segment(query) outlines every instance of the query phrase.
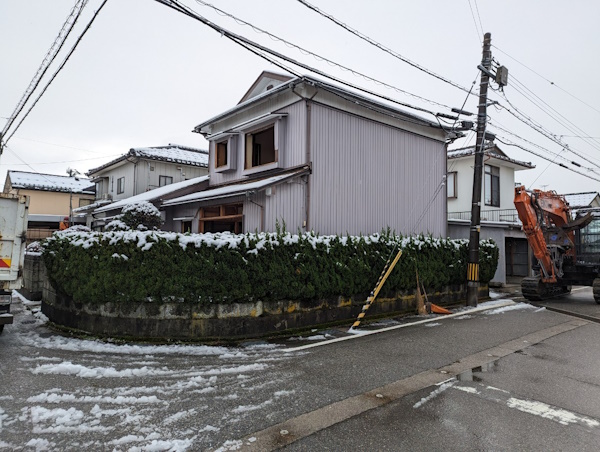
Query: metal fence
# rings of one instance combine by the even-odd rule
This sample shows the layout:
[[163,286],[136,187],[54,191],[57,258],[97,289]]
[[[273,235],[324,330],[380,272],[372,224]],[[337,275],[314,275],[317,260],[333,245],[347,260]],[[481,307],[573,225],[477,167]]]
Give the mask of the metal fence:
[[[481,221],[498,222],[504,222],[517,224],[521,224],[516,209],[499,209],[495,210],[482,210],[480,213],[480,217]],[[465,212],[448,212],[448,219],[465,220],[471,221],[471,211]]]

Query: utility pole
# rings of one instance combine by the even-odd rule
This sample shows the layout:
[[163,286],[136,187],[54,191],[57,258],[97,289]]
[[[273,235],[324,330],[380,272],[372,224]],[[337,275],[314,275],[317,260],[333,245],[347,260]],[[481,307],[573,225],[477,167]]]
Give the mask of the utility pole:
[[475,153],[474,178],[472,198],[472,203],[469,248],[469,257],[467,273],[467,306],[477,306],[478,299],[479,277],[479,250],[480,222],[483,158],[485,142],[485,132],[487,120],[487,95],[492,58],[491,49],[491,33],[484,34],[482,61],[479,67],[481,71],[479,104],[478,108],[477,127],[477,139]]

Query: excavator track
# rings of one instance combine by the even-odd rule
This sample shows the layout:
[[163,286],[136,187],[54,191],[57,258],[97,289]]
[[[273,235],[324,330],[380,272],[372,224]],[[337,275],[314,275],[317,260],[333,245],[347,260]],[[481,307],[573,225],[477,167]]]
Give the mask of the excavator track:
[[598,305],[599,303],[600,305],[600,278],[595,278],[593,282],[593,291],[594,299]]
[[[560,286],[556,284],[542,282],[541,277],[537,276],[535,277],[527,277],[522,279],[521,286],[522,295],[528,300],[533,301],[539,301],[570,292],[570,286]],[[598,279],[598,288],[599,300],[600,298],[600,279]],[[599,304],[600,301],[596,300]]]

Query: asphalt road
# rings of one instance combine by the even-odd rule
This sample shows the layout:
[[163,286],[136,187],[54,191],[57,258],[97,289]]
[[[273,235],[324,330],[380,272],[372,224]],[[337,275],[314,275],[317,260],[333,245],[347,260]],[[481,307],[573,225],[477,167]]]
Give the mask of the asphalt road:
[[59,336],[20,303],[14,304],[15,324],[6,328],[0,339],[0,377],[4,383],[0,389],[0,450],[260,450],[460,450],[597,450],[600,443],[600,350],[596,345],[600,337],[600,324],[525,305],[467,314],[460,312],[451,318],[429,317],[422,323],[406,326],[419,318],[383,321],[371,328],[389,328],[374,335],[351,335],[343,328],[313,332],[311,336],[272,343],[253,341],[236,347],[152,346],[107,343]]
[[543,306],[554,309],[571,312],[577,315],[579,315],[600,321],[600,304],[595,303],[591,287],[573,287],[571,293],[539,302],[535,302],[536,305]]

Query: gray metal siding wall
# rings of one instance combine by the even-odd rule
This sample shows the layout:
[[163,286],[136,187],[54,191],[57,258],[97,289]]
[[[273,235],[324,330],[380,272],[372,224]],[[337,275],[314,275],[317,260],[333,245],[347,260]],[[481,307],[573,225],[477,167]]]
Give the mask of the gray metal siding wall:
[[[285,143],[280,152],[279,158],[283,161],[286,167],[291,167],[303,164],[305,160],[305,140],[306,109],[305,102],[299,100],[293,104],[277,110],[278,113],[287,113],[288,115],[284,120]],[[244,155],[245,141],[244,134],[240,133],[237,140],[236,170],[225,172],[216,172],[214,168],[214,142],[210,142],[210,186],[247,178],[242,173],[244,169]],[[273,103],[268,103],[252,109],[243,116],[236,116],[234,120],[240,122],[228,121],[228,127],[232,127],[240,123],[272,112]]]
[[266,218],[265,231],[276,231],[276,220],[282,227],[285,222],[286,230],[294,234],[298,232],[298,229],[303,230],[303,223],[305,216],[306,184],[302,178],[294,178],[293,180],[278,185],[272,188],[272,196],[265,196],[265,210]]
[[317,104],[312,104],[311,157],[313,164],[310,209],[310,229],[322,234],[353,234],[378,232],[383,228],[390,227],[398,233],[410,234],[419,233],[430,233],[436,236],[446,236],[446,192],[443,188],[435,195],[446,171],[446,152],[444,143],[405,132],[401,130]]
[[248,200],[245,200],[243,204],[243,233],[252,232],[261,232],[261,216],[262,214],[260,206],[264,206],[265,202],[265,196],[264,191],[253,196],[252,201]]

